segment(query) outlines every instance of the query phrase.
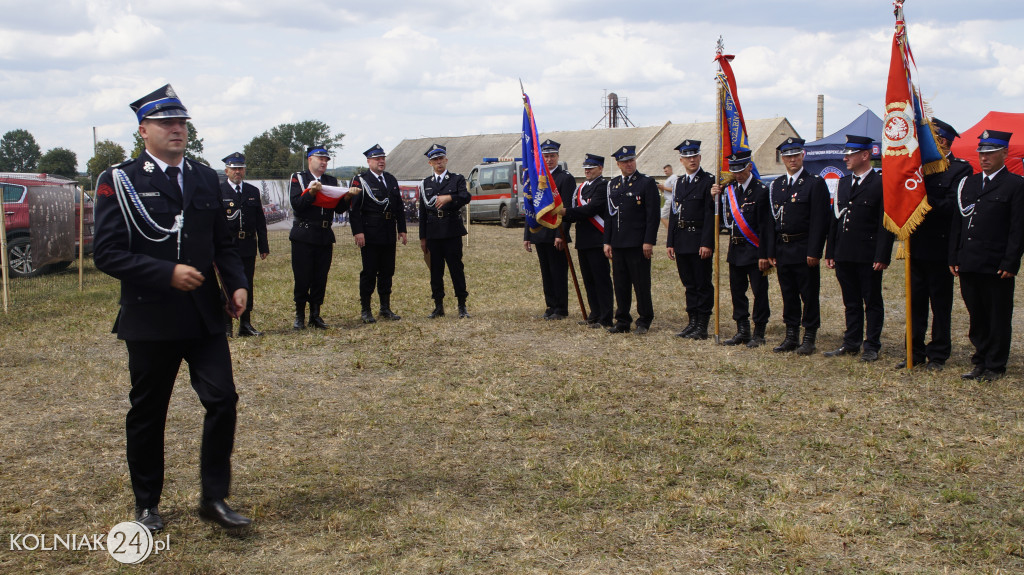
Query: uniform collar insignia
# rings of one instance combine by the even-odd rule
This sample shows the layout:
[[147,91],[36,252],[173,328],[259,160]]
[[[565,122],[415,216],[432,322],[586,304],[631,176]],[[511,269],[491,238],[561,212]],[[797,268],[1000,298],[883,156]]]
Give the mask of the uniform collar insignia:
[[155,165],[151,162],[147,160],[143,165],[143,170],[147,173],[151,173],[155,170]]

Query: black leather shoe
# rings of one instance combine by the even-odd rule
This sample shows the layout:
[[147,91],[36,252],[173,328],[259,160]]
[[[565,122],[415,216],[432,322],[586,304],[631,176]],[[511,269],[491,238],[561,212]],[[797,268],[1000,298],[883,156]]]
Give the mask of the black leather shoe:
[[936,361],[928,361],[925,365],[925,369],[931,371],[942,371],[944,368],[944,362]]
[[466,306],[465,305],[461,305],[459,306],[458,307],[458,317],[461,319],[466,319],[471,317],[467,310]]
[[248,322],[244,322],[239,325],[238,334],[240,337],[259,336],[263,335],[263,333],[256,329]]
[[587,326],[593,329],[604,328],[612,327],[609,325],[602,325],[601,323],[594,321],[596,322],[589,322]]
[[865,350],[861,355],[860,361],[865,362],[873,362],[878,360],[879,355],[877,350]]
[[544,313],[540,318],[541,319],[545,319],[545,320],[549,319],[552,314],[553,313],[551,309],[546,309]]
[[228,529],[234,529],[249,526],[252,522],[252,520],[241,515],[231,509],[222,498],[215,500],[204,500],[200,503],[199,510],[199,514],[201,518],[212,521]]
[[993,381],[1001,379],[1005,373],[986,369],[981,375],[976,378],[977,381],[982,382]]
[[444,308],[442,304],[437,304],[432,312],[428,316],[429,319],[435,319],[440,317],[444,317],[445,313]]
[[855,355],[861,352],[860,351],[859,348],[848,346],[844,344],[838,348],[834,350],[822,353],[824,357],[835,357],[843,355]]
[[648,333],[649,329],[648,327],[639,325],[635,328],[634,333],[638,335],[642,335]]
[[377,321],[372,314],[369,309],[364,309],[361,313],[361,319],[364,324],[371,324]]
[[962,374],[960,378],[967,380],[972,380],[979,379],[983,374],[986,371],[984,367],[980,365],[975,365],[973,369],[969,372]]
[[560,313],[553,313],[551,314],[544,319],[549,320],[563,320],[567,318],[567,315],[564,315]]
[[[906,358],[897,363],[894,367],[896,370],[906,369],[907,365]],[[925,362],[916,360],[913,362],[913,366],[918,366]]]
[[310,327],[321,329],[328,329],[328,326],[320,316],[320,304],[310,304],[310,311],[308,323]]
[[401,316],[395,314],[392,310],[388,309],[381,309],[379,315],[381,319],[392,321],[397,321],[401,319]]
[[143,525],[152,532],[160,531],[164,528],[164,524],[156,506],[149,508],[135,508],[135,520]]
[[629,326],[625,324],[616,324],[606,330],[612,334],[621,333],[628,333],[630,330]]

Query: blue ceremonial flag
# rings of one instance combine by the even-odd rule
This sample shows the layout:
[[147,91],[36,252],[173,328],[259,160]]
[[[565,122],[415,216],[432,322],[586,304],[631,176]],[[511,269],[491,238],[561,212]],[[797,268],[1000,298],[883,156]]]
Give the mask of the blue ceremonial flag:
[[[729,134],[721,134],[723,155],[720,161],[724,168],[728,166],[728,157],[734,153],[742,151],[751,151],[745,129],[745,123],[738,103],[734,97],[734,81],[725,72],[718,72],[719,80],[724,88],[723,109],[723,116],[724,128]],[[752,160],[752,173],[755,178],[760,179],[759,170]],[[728,66],[727,60],[719,60],[724,64],[723,69]],[[731,67],[726,68],[731,72]]]
[[522,155],[526,170],[523,197],[523,211],[525,215],[526,225],[531,231],[539,231],[542,226],[553,229],[558,228],[561,223],[561,216],[558,209],[562,204],[561,196],[552,190],[552,177],[544,162],[540,151],[538,134],[530,101],[527,95],[523,93],[524,107],[522,133]]

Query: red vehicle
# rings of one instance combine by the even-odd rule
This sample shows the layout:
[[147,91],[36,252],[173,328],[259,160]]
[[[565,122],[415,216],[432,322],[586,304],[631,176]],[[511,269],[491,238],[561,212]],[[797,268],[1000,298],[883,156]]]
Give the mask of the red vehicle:
[[[85,225],[84,240],[86,253],[92,253],[94,220],[92,197],[81,193],[76,181],[45,174],[8,174],[0,174],[0,188],[2,192],[4,220],[11,277],[32,277],[48,271],[56,271],[68,267],[77,257],[81,207],[79,196],[84,196],[85,214]],[[57,258],[49,257],[45,265],[32,255],[32,233],[48,234],[60,219],[64,221],[72,215],[68,212],[64,217],[50,210],[38,222],[30,213],[30,196],[45,193],[49,197],[62,200],[54,204],[55,209],[73,203],[74,241],[73,253],[66,248]]]

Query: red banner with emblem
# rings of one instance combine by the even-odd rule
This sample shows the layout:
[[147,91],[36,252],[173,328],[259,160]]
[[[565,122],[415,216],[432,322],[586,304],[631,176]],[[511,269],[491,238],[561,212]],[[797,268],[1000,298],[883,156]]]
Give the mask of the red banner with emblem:
[[915,104],[915,90],[911,76],[912,58],[907,37],[901,0],[896,3],[896,25],[892,43],[891,59],[886,94],[886,104],[882,138],[883,149],[882,168],[884,203],[884,225],[900,240],[906,240],[930,210],[923,181],[922,160],[918,130],[920,119],[916,117],[919,111]]

